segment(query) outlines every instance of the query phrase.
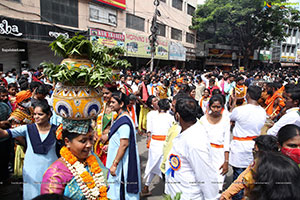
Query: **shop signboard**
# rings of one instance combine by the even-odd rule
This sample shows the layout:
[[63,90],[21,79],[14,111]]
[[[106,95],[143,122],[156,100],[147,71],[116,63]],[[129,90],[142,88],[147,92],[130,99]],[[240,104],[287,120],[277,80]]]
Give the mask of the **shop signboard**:
[[[125,47],[127,51],[126,55],[131,57],[135,57],[150,58],[151,56],[151,48],[148,36],[139,34],[131,33],[126,33],[125,42]],[[156,48],[155,59],[160,59],[167,60],[168,58],[168,54],[169,50],[168,46],[168,42],[158,39],[158,44]]]
[[295,62],[300,62],[300,49],[297,49],[297,53]]
[[126,10],[126,0],[95,0],[96,2],[100,2],[111,6],[119,8],[123,10]]
[[296,58],[295,56],[288,56],[288,62],[295,62]]
[[271,59],[271,55],[269,54],[264,53],[266,54],[260,54],[259,59],[261,61],[270,61]]
[[125,35],[122,33],[111,32],[99,29],[91,28],[90,31],[90,37],[91,41],[96,42],[102,45],[110,47],[118,46],[120,47],[124,47],[125,39]]
[[186,48],[180,43],[174,42],[170,42],[169,45],[169,60],[185,61],[186,59]]
[[85,31],[79,31],[70,29],[62,28],[58,27],[60,26],[56,26],[34,23],[17,19],[5,17],[6,16],[0,16],[0,36],[7,37],[27,39],[32,40],[51,41],[55,40],[58,36],[62,35],[68,38],[74,36],[76,32],[77,32],[84,35],[88,33]]
[[296,58],[295,56],[281,56],[281,61],[284,62],[295,62]]

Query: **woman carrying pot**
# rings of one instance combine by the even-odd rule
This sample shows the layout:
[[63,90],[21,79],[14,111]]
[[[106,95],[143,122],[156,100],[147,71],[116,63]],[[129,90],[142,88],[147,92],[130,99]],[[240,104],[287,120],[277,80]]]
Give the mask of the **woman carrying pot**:
[[6,130],[0,129],[0,137],[10,137],[15,138],[21,136],[26,137],[27,148],[25,154],[24,164],[23,171],[23,200],[30,200],[40,194],[41,183],[44,173],[47,169],[57,158],[56,152],[55,150],[56,140],[55,136],[56,126],[49,123],[51,113],[49,105],[45,103],[37,103],[34,107],[34,117],[35,123],[27,125],[23,125],[15,128]]
[[48,168],[43,177],[41,190],[41,194],[53,193],[62,194],[74,200],[93,199],[99,198],[103,200],[107,199],[106,196],[107,189],[106,184],[108,170],[104,166],[100,160],[92,151],[94,140],[94,130],[92,129],[90,120],[73,120],[63,119],[63,123],[62,137],[64,144],[60,151],[61,157],[58,159]]
[[110,130],[109,135],[109,142],[107,158],[106,167],[110,169],[110,175],[108,179],[109,185],[110,187],[107,196],[109,199],[116,200],[131,199],[129,200],[139,199],[140,185],[140,165],[138,152],[136,140],[136,132],[131,118],[127,110],[127,106],[128,102],[127,96],[123,93],[118,91],[113,93],[110,102],[111,109],[116,112],[118,115],[115,121]]

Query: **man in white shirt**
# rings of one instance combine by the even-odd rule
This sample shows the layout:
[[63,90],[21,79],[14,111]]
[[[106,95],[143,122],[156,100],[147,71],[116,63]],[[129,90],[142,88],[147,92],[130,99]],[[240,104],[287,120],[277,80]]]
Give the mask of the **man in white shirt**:
[[285,91],[284,91],[283,95],[286,107],[286,114],[281,117],[273,126],[273,127],[268,130],[267,133],[268,135],[272,135],[276,136],[280,128],[288,124],[293,124],[299,126],[300,126],[300,115],[299,111],[300,99],[300,90],[298,87],[294,86],[293,87]]
[[[254,147],[254,143],[253,139],[260,135],[260,131],[264,124],[266,119],[266,113],[264,109],[260,107],[257,101],[261,96],[261,88],[257,86],[250,86],[247,91],[246,97],[247,101],[247,105],[236,107],[232,112],[230,116],[230,120],[235,122],[235,126],[233,130],[233,139],[230,146],[229,164],[233,167],[233,179],[235,180],[247,167],[253,160],[252,151]],[[244,196],[242,191],[233,197],[233,200],[239,200]]]
[[181,131],[173,140],[173,145],[165,165],[166,169],[165,178],[166,176],[165,193],[171,195],[172,199],[176,194],[181,192],[181,200],[214,200],[218,198],[218,192],[217,175],[215,171],[212,167],[212,160],[211,149],[207,133],[205,130],[204,126],[197,122],[197,102],[191,97],[179,98],[175,106],[175,118],[179,123],[181,127]]

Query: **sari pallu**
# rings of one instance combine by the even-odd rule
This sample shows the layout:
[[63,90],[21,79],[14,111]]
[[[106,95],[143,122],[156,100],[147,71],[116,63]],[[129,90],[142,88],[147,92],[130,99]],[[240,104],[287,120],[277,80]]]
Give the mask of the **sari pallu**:
[[94,151],[95,153],[100,159],[104,165],[106,164],[107,154],[107,149],[106,151],[104,147],[106,144],[107,146],[109,142],[107,140],[104,144],[100,141],[100,137],[102,136],[104,130],[113,122],[113,118],[115,118],[114,113],[114,112],[107,114],[104,113],[106,105],[105,106],[102,113],[98,116],[97,121],[97,132],[99,139],[95,142],[94,147]]

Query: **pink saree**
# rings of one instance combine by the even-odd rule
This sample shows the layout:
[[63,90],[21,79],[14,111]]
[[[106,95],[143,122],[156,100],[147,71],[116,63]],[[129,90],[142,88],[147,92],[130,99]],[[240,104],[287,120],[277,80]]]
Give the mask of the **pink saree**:
[[43,177],[41,188],[41,194],[55,193],[58,194],[64,194],[64,190],[66,185],[70,182],[73,177],[73,175],[70,171],[60,160],[56,160],[48,169],[45,173]]

